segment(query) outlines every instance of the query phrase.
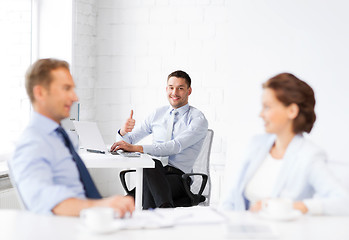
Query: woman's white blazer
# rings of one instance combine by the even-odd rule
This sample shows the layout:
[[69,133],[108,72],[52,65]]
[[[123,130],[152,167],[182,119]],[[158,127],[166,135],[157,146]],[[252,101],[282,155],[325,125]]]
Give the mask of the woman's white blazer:
[[[349,215],[349,195],[348,191],[338,184],[334,178],[328,170],[326,163],[327,157],[323,150],[308,139],[299,134],[293,138],[286,151],[283,160],[284,162],[270,197],[274,198],[281,197],[290,198],[294,200],[300,200],[306,204],[312,201],[317,206],[321,208],[321,212],[326,215]],[[269,134],[263,134],[255,137],[251,142],[248,148],[248,153],[239,172],[222,202],[222,208],[241,211],[246,210],[248,206],[248,202],[244,195],[245,187],[261,164],[266,158],[275,140],[275,135]]]

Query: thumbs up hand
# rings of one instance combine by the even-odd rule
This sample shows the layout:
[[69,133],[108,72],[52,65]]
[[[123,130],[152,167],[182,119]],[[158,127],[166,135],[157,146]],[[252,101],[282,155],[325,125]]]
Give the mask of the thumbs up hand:
[[121,127],[120,134],[123,136],[127,133],[132,131],[135,125],[135,120],[133,118],[133,110],[131,110],[131,112],[130,116],[126,121],[126,122],[122,128]]

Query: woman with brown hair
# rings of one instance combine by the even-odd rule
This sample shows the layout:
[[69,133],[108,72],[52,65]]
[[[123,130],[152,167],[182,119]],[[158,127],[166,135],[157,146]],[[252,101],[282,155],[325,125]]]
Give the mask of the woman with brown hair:
[[347,191],[337,184],[327,169],[326,162],[327,158],[324,151],[303,135],[304,131],[309,134],[316,119],[314,108],[315,102],[314,92],[308,84],[289,73],[281,73],[263,83],[262,108],[260,116],[264,121],[266,134],[254,138],[248,148],[248,153],[240,171],[234,183],[222,203],[223,208],[235,210],[243,210],[260,211],[267,199],[278,198],[285,198],[293,200],[293,208],[303,213],[332,215],[349,214],[348,204],[349,200],[349,195]]

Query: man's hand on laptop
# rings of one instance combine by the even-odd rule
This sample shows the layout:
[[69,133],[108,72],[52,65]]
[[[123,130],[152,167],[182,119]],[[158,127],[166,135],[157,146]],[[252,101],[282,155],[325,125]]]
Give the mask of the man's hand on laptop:
[[111,152],[116,151],[121,149],[122,150],[130,152],[138,152],[143,153],[143,147],[140,145],[133,145],[124,141],[118,141],[120,142],[116,142],[112,145],[110,150]]
[[133,118],[133,110],[131,110],[131,112],[130,116],[127,120],[123,127],[120,130],[120,135],[123,136],[127,133],[132,131],[135,125],[135,120]]

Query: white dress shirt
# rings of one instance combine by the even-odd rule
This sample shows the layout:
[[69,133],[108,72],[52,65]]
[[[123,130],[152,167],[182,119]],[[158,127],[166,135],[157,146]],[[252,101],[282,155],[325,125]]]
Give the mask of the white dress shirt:
[[246,198],[250,201],[251,205],[260,200],[266,199],[271,197],[271,194],[276,181],[283,163],[283,159],[277,159],[273,158],[269,153],[268,155],[247,185],[245,189],[245,194]]
[[135,127],[132,132],[126,134],[122,137],[119,133],[116,138],[117,141],[123,140],[129,143],[134,144],[150,134],[153,134],[153,144],[149,145],[142,145],[144,153],[159,157],[169,156],[169,165],[173,166],[187,173],[191,172],[194,163],[200,151],[208,129],[208,123],[203,113],[197,109],[188,104],[177,109],[178,113],[176,117],[173,129],[172,139],[170,141],[166,141],[167,129],[170,113],[174,109],[170,106],[165,106],[157,109],[144,120],[141,125]]

